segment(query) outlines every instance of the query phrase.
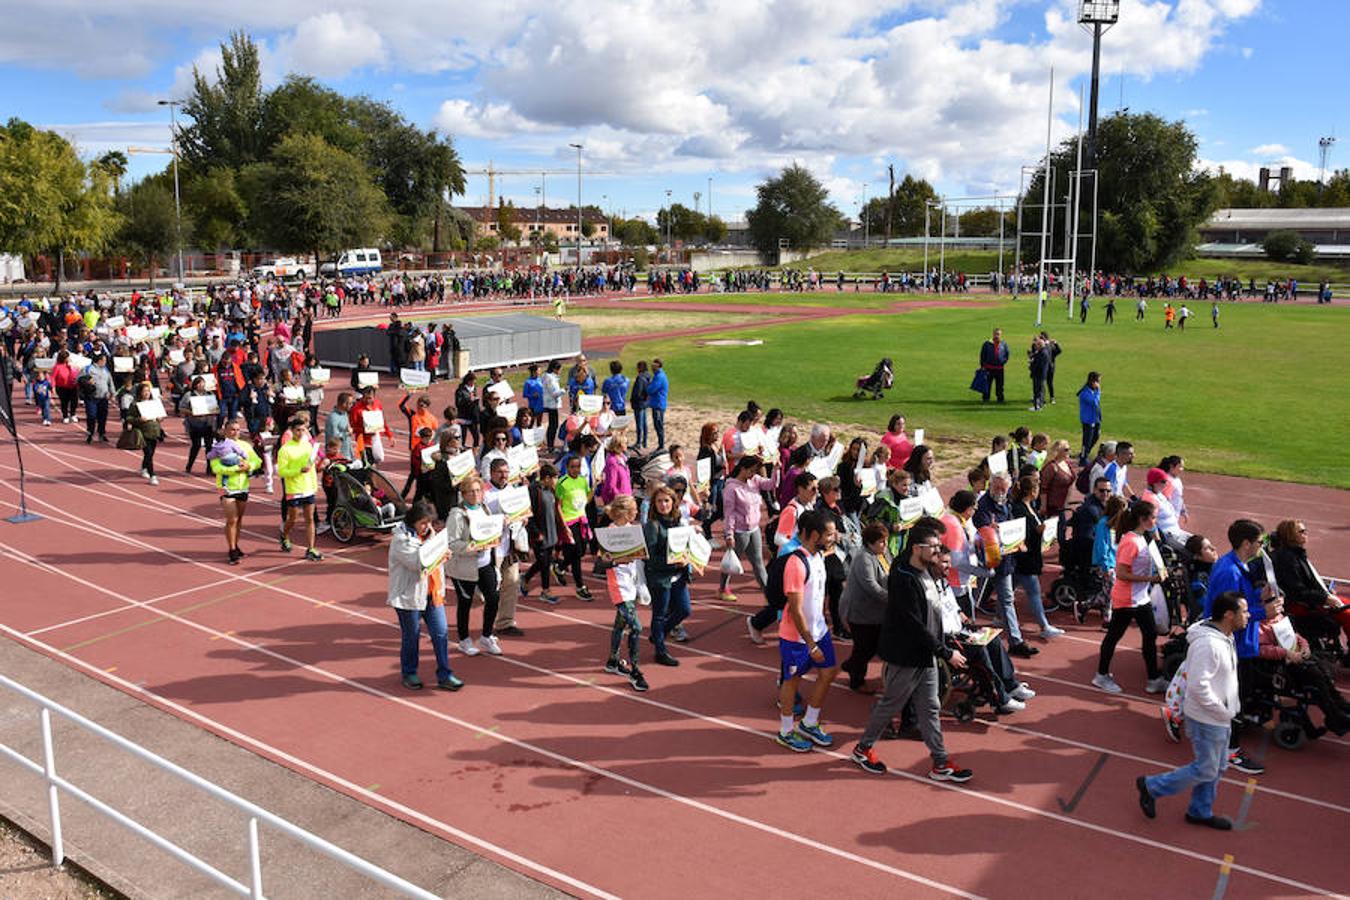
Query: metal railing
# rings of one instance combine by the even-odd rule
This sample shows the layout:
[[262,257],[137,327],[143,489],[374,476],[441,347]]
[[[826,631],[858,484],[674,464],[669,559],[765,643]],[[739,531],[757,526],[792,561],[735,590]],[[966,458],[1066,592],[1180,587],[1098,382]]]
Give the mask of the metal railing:
[[[259,833],[261,822],[403,896],[434,900],[437,896],[355,855],[181,767],[7,677],[0,675],[0,685],[39,706],[43,762],[39,764],[1,742],[0,754],[46,781],[51,833],[52,864],[59,867],[65,859],[59,794],[64,791],[213,881],[239,895],[257,899],[264,898]],[[221,800],[246,814],[250,878],[248,885],[237,880],[57,774],[51,723],[53,713],[144,761]]]

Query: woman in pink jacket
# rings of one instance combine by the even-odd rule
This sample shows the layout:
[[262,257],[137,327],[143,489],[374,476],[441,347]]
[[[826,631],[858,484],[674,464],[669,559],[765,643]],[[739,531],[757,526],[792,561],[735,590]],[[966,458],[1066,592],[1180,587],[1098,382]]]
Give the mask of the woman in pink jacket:
[[[760,588],[764,589],[767,583],[767,573],[765,568],[761,522],[763,504],[761,492],[771,490],[772,482],[762,475],[763,462],[759,457],[746,455],[738,460],[723,488],[723,532],[730,536],[730,548],[737,557],[746,559]],[[718,598],[733,603],[737,598],[729,590],[731,574],[722,573]]]
[[607,506],[619,495],[632,495],[631,473],[627,464],[627,445],[623,435],[615,435],[609,441],[606,452],[604,469],[596,489],[596,498],[597,506]]

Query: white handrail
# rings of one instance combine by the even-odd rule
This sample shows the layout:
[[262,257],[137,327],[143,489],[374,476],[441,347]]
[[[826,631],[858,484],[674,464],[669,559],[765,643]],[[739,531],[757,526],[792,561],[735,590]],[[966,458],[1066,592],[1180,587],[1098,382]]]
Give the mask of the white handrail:
[[[39,705],[44,763],[40,765],[7,745],[0,742],[0,754],[47,781],[53,866],[60,866],[64,859],[63,841],[58,792],[64,791],[221,885],[244,897],[263,898],[258,822],[265,823],[307,846],[320,852],[379,883],[404,895],[422,900],[436,900],[437,896],[371,863],[189,771],[5,676],[0,675],[0,685]],[[246,885],[224,873],[140,823],[117,810],[57,774],[50,721],[52,713],[112,743],[135,756],[179,778],[249,815],[247,838],[250,868],[250,884]]]

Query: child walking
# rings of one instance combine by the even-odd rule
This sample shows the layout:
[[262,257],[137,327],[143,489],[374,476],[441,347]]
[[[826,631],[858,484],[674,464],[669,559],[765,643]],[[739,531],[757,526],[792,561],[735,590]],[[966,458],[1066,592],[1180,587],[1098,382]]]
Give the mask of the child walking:
[[[609,595],[615,609],[615,617],[610,640],[610,652],[603,671],[612,674],[625,674],[636,692],[645,692],[649,687],[639,667],[639,641],[642,630],[636,612],[640,586],[646,583],[644,560],[636,559],[616,564],[606,552],[600,551],[601,563],[606,569],[606,577]],[[634,498],[629,495],[618,495],[603,509],[613,526],[626,526],[636,523],[638,509]],[[628,660],[626,665],[620,657],[620,645],[627,630]]]

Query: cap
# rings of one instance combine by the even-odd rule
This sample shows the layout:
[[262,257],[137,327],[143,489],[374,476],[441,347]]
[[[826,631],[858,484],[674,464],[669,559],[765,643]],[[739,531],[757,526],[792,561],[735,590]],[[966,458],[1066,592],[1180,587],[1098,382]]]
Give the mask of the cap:
[[1149,469],[1146,475],[1146,483],[1150,485],[1161,482],[1167,482],[1168,476],[1164,470],[1155,467]]

